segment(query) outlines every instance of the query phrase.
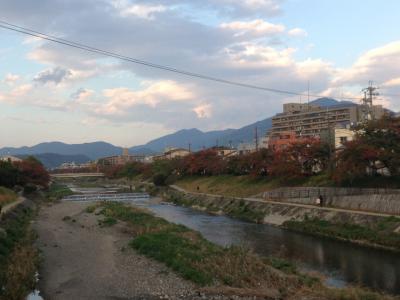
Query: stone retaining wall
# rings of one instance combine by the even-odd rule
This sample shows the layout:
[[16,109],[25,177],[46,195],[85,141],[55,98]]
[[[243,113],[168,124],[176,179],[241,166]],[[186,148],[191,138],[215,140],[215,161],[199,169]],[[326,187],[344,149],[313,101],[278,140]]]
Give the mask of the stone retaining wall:
[[324,205],[329,207],[353,210],[387,214],[400,215],[400,190],[388,189],[369,189],[335,188],[281,188],[279,189],[263,193],[263,198],[267,200],[281,202],[302,204],[315,205],[318,196],[322,194],[324,201]]
[[280,202],[273,203],[265,202],[260,199],[239,198],[205,194],[187,192],[180,189],[171,188],[165,193],[165,198],[171,197],[176,198],[185,199],[186,205],[198,209],[220,214],[228,214],[232,209],[243,208],[264,213],[263,223],[267,223],[275,225],[280,225],[284,222],[291,219],[302,220],[306,217],[312,218],[314,217],[334,222],[347,222],[357,224],[365,224],[378,222],[384,217],[359,214],[348,212],[341,212],[333,211],[311,207],[301,207],[293,206]]

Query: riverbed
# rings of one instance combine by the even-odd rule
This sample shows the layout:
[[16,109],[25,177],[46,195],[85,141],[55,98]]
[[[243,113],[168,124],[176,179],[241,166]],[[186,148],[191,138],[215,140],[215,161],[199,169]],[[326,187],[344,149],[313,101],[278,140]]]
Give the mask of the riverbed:
[[146,207],[159,216],[169,221],[181,224],[200,232],[207,239],[217,244],[225,246],[234,245],[243,245],[251,249],[257,254],[265,256],[279,256],[297,263],[300,268],[305,271],[321,273],[326,279],[326,283],[331,286],[342,287],[351,284],[361,285],[369,288],[394,294],[400,294],[400,255],[387,251],[367,248],[352,244],[293,232],[277,227],[269,225],[248,223],[225,216],[219,216],[180,206],[155,204],[151,201],[145,200],[137,200],[132,204]]

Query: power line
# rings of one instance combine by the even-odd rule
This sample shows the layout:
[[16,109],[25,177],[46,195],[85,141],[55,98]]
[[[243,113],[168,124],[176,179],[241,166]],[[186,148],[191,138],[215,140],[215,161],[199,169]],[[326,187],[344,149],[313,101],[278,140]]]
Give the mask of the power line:
[[[45,40],[63,45],[106,56],[153,68],[201,79],[211,81],[247,88],[288,95],[314,97],[316,98],[325,97],[325,95],[309,94],[309,89],[306,94],[302,93],[260,86],[234,81],[224,79],[187,71],[146,61],[133,58],[97,48],[76,42],[60,38],[27,28],[16,25],[0,20],[0,28],[36,37]],[[344,97],[341,99],[354,100],[360,100],[360,98],[352,97]]]

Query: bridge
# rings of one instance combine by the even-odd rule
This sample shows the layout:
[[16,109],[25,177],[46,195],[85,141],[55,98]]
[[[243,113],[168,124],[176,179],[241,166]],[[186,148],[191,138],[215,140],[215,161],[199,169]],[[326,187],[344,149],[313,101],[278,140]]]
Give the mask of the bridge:
[[67,173],[51,174],[49,175],[53,178],[71,178],[88,177],[103,177],[105,176],[104,173],[96,172],[98,173]]
[[150,195],[146,193],[120,193],[106,194],[97,193],[95,194],[78,194],[67,196],[62,198],[63,201],[119,201],[117,202],[130,201],[140,199],[149,199]]

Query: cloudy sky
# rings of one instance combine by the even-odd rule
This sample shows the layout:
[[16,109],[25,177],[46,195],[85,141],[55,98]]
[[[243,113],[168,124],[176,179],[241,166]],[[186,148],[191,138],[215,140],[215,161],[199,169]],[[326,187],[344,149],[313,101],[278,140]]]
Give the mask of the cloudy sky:
[[[361,97],[360,91],[372,79],[380,88],[381,96],[376,101],[397,112],[400,108],[400,69],[400,2],[396,0],[195,0],[188,1],[171,0],[3,0],[0,4],[0,20],[130,57],[189,71],[249,84],[306,93],[309,80],[311,93],[335,97]],[[26,36],[0,28],[0,147],[30,145],[45,141],[59,141],[77,143],[102,140],[122,146],[134,146],[179,129],[196,127],[202,130],[237,128],[273,115],[281,110],[282,103],[289,101],[306,101],[305,97],[293,97],[237,87],[191,78],[114,59]]]

